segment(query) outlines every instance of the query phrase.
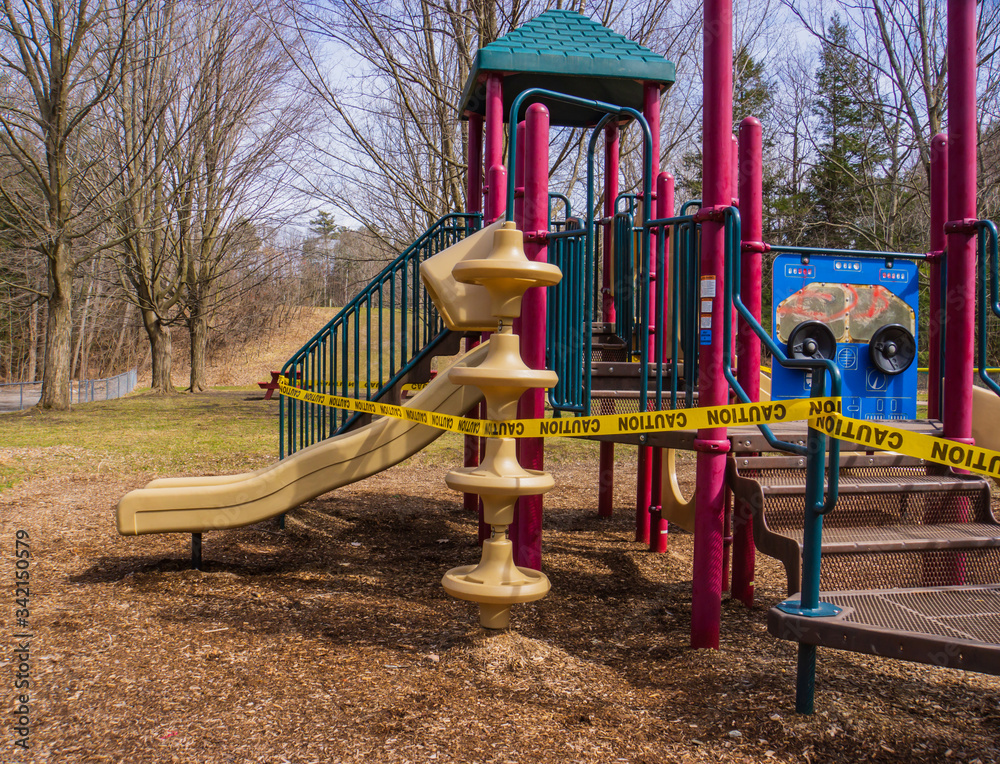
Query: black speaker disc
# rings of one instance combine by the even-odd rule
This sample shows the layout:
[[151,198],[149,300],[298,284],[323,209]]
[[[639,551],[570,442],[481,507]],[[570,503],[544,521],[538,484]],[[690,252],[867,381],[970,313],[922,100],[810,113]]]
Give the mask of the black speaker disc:
[[905,371],[915,360],[917,351],[915,340],[912,333],[905,327],[897,324],[888,324],[879,328],[874,334],[869,344],[869,357],[873,366],[886,375],[897,375]]
[[836,340],[830,328],[820,321],[810,320],[798,324],[791,332],[786,346],[790,358],[797,360],[833,359],[836,353]]

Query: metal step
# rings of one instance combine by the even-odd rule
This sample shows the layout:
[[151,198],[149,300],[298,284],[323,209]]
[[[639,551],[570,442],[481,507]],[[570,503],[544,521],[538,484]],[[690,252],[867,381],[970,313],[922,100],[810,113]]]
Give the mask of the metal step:
[[820,599],[843,608],[839,614],[828,617],[811,617],[785,612],[775,607],[768,612],[767,630],[776,637],[796,642],[888,657],[951,668],[997,675],[1000,671],[1000,584],[989,585],[906,588],[897,588],[869,591],[842,591],[820,592]]

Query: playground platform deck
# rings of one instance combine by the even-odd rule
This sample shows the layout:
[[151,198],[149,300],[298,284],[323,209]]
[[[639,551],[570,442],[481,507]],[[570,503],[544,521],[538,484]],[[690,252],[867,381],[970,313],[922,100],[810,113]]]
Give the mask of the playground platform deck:
[[993,585],[857,591],[820,592],[820,600],[844,608],[838,615],[821,618],[790,614],[776,608],[770,609],[768,617],[768,631],[778,638],[809,644],[1000,676],[1000,584]]

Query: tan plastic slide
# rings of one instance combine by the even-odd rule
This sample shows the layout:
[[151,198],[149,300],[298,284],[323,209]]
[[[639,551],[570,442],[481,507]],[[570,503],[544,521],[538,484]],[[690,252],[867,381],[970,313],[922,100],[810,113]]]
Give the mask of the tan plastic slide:
[[[158,479],[122,498],[117,507],[117,527],[122,535],[176,532],[194,533],[245,526],[278,515],[322,494],[373,475],[398,463],[424,448],[442,434],[443,430],[402,420],[382,418],[357,430],[317,443],[273,465],[253,472],[229,476]],[[483,398],[475,386],[450,384],[447,373],[441,373],[406,404],[414,408],[451,415],[464,415]],[[453,365],[475,367],[485,358],[489,345],[488,341],[467,353]]]
[[[976,445],[991,450],[1000,451],[1000,397],[991,390],[985,388],[973,387],[972,414],[972,436]],[[1000,486],[1000,479],[994,478],[995,482]]]

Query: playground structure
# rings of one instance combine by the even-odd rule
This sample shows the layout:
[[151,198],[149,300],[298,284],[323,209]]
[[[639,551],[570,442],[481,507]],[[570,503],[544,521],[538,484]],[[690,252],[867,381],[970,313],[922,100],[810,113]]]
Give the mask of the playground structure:
[[[440,219],[286,364],[282,373],[308,390],[367,391],[367,400],[399,401],[403,385],[427,379],[432,358],[483,342],[408,403],[413,408],[461,415],[479,405],[484,389],[490,419],[529,419],[545,416],[544,391],[558,416],[644,412],[793,397],[843,396],[845,414],[954,442],[999,447],[1000,387],[983,375],[989,389],[972,389],[974,359],[985,370],[985,346],[975,358],[974,327],[985,335],[988,312],[1000,315],[996,228],[975,215],[975,3],[949,1],[949,135],[934,137],[931,192],[932,219],[928,253],[837,251],[768,246],[762,238],[761,127],[752,117],[740,124],[737,157],[732,145],[732,10],[729,0],[706,0],[703,199],[674,208],[672,177],[659,171],[659,96],[675,77],[671,63],[574,12],[549,11],[479,51],[459,108],[469,122],[467,212]],[[817,645],[1000,674],[1000,527],[990,511],[988,482],[930,462],[839,440],[801,422],[602,436],[598,512],[610,514],[615,443],[639,447],[635,539],[663,552],[671,519],[695,532],[691,645],[718,648],[722,599],[731,566],[731,597],[752,604],[756,550],[778,557],[786,567],[790,598],[768,614],[771,633],[799,643],[798,711],[811,712]],[[277,466],[233,478],[161,480],[123,498],[118,511],[120,533],[201,532],[255,522],[398,462],[441,433],[421,426],[284,398],[281,404],[281,457]],[[449,474],[448,484],[467,493],[466,508],[481,511],[482,564],[451,570],[444,578],[449,593],[481,603],[481,623],[504,627],[510,603],[544,596],[541,535],[544,454],[541,440],[507,441],[466,437],[466,466]],[[495,236],[508,237],[519,230],[528,264],[557,266],[563,280],[547,290],[524,283],[519,317],[503,299],[486,299]],[[572,216],[567,199],[548,190],[550,125],[589,129],[587,202],[582,216]],[[928,419],[917,419],[913,357],[922,321],[913,294],[918,263],[930,276]],[[639,194],[619,194],[619,133],[630,128],[641,130],[644,170]],[[676,449],[697,453],[696,489],[691,499],[678,496],[672,459]],[[777,254],[772,336],[762,328],[762,254]],[[417,272],[436,256],[449,263],[454,280],[421,281]],[[603,216],[597,217],[595,153],[604,137]],[[764,347],[773,358],[773,379],[760,372]],[[552,221],[551,199],[563,201],[566,216]],[[503,161],[504,123],[509,125],[507,163]],[[494,599],[486,587],[513,584]],[[388,343],[389,355],[361,351]]]

